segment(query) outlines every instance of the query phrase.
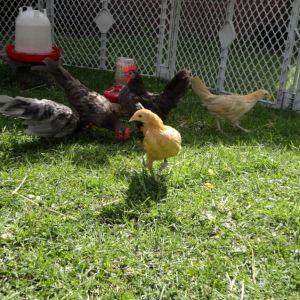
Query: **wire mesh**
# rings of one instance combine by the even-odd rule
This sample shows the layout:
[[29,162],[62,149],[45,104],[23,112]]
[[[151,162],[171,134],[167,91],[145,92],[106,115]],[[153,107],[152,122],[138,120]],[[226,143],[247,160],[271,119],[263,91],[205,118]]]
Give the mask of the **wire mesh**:
[[144,1],[138,1],[132,0],[128,1],[116,0],[111,0],[109,4],[110,11],[115,19],[115,24],[112,29],[108,34],[108,38],[109,42],[107,52],[107,66],[110,70],[114,69],[116,57],[123,56],[134,58],[143,74],[154,75],[156,67],[156,59],[158,43],[158,36],[160,16],[160,0]]
[[[154,75],[155,69],[158,40],[158,34],[160,11],[160,0],[146,2],[144,1],[132,1],[112,0],[108,2],[108,9],[113,17],[115,22],[107,34],[106,65],[106,69],[110,70],[114,70],[117,57],[127,57],[134,58],[141,70],[143,74]],[[54,21],[55,27],[54,31],[56,44],[63,49],[63,54],[64,62],[68,65],[73,65],[82,67],[99,68],[100,64],[101,33],[94,21],[95,17],[99,14],[103,7],[103,1],[91,0],[87,1],[54,1]]]
[[100,60],[100,49],[101,45],[100,38],[100,32],[94,20],[97,15],[102,8],[101,2],[97,1],[54,1],[53,19],[54,25],[54,38],[56,45],[62,49],[62,53],[64,64],[81,67],[94,68],[99,68]]
[[285,49],[285,42],[287,38],[289,18],[293,2],[292,0],[280,1],[237,1],[235,7],[233,23],[237,33],[237,38],[230,47],[227,65],[227,70],[225,82],[225,90],[232,92],[241,93],[263,88],[275,93],[279,86],[279,80],[283,54]]
[[182,1],[179,29],[176,70],[187,68],[204,80],[208,86],[215,87],[220,59],[220,53],[221,49],[218,37],[218,33],[221,29],[225,21],[226,13],[226,5],[227,1],[220,1],[210,0],[204,1],[190,0],[188,1]]

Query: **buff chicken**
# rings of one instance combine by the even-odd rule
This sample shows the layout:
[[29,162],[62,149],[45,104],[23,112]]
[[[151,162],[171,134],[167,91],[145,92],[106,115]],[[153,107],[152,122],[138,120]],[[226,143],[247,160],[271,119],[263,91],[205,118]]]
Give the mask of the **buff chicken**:
[[254,107],[258,100],[265,99],[271,99],[271,95],[268,91],[261,89],[253,92],[246,95],[216,95],[211,93],[208,89],[204,82],[200,78],[196,77],[191,79],[191,83],[193,91],[200,97],[203,105],[216,120],[218,129],[219,131],[223,132],[220,121],[225,120],[229,121],[232,125],[246,132],[251,131],[245,128],[240,125],[240,118]]
[[167,167],[167,159],[176,155],[180,152],[181,148],[181,136],[179,132],[175,129],[171,127],[164,124],[160,117],[151,111],[143,108],[136,111],[130,119],[129,121],[141,122],[142,124],[141,130],[142,130],[144,137],[143,144],[146,155],[146,165],[153,175],[153,162],[157,160],[164,160],[160,168],[160,171]]

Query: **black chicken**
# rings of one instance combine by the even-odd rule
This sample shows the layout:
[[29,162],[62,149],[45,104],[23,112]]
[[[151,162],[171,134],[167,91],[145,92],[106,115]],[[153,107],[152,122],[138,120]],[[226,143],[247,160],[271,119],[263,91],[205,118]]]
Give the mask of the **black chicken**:
[[99,93],[90,90],[79,81],[79,80],[72,77],[70,73],[54,60],[47,58],[44,62],[48,71],[54,78],[59,85],[63,88],[68,99],[79,115],[81,122],[85,123],[87,126],[92,125],[109,129],[114,130],[115,132],[116,139],[121,140],[125,140],[129,138],[129,129],[124,127],[121,123],[118,116],[118,107],[116,104],[112,103]]
[[65,105],[57,103],[53,101],[44,99],[40,100],[31,98],[27,98],[18,96],[13,98],[5,95],[0,95],[0,111],[3,115],[18,118],[24,120],[24,124],[27,125],[26,133],[42,137],[62,137],[72,133],[80,127],[81,122],[78,114]]
[[168,82],[161,94],[156,94],[148,93],[145,89],[142,77],[141,76],[138,71],[131,71],[130,78],[128,82],[121,91],[119,97],[119,102],[121,106],[122,112],[128,115],[128,116],[132,116],[137,109],[137,104],[140,103],[144,108],[148,109],[157,114],[160,118],[164,120],[172,109],[175,108],[180,98],[186,94],[188,87],[190,79],[190,72],[185,70],[181,70],[174,76],[172,80]]

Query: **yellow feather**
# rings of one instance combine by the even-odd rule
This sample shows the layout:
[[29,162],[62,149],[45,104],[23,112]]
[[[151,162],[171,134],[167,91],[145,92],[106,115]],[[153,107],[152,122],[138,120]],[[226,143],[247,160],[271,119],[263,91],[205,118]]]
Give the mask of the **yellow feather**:
[[143,144],[147,157],[147,164],[150,169],[152,168],[153,161],[158,160],[163,160],[173,156],[177,155],[181,149],[181,136],[179,132],[175,129],[169,126],[164,125],[162,120],[155,114],[149,110],[145,109],[140,109],[131,117],[130,121],[139,121],[143,123],[142,132],[143,130],[144,138]]

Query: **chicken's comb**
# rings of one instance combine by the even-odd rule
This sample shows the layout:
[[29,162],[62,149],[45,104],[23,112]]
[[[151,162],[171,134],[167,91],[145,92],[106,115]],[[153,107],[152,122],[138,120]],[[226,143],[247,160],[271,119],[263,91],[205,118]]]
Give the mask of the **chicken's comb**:
[[131,65],[128,65],[124,67],[124,72],[127,73],[131,71],[133,71],[137,70],[137,66],[133,64],[129,64]]

